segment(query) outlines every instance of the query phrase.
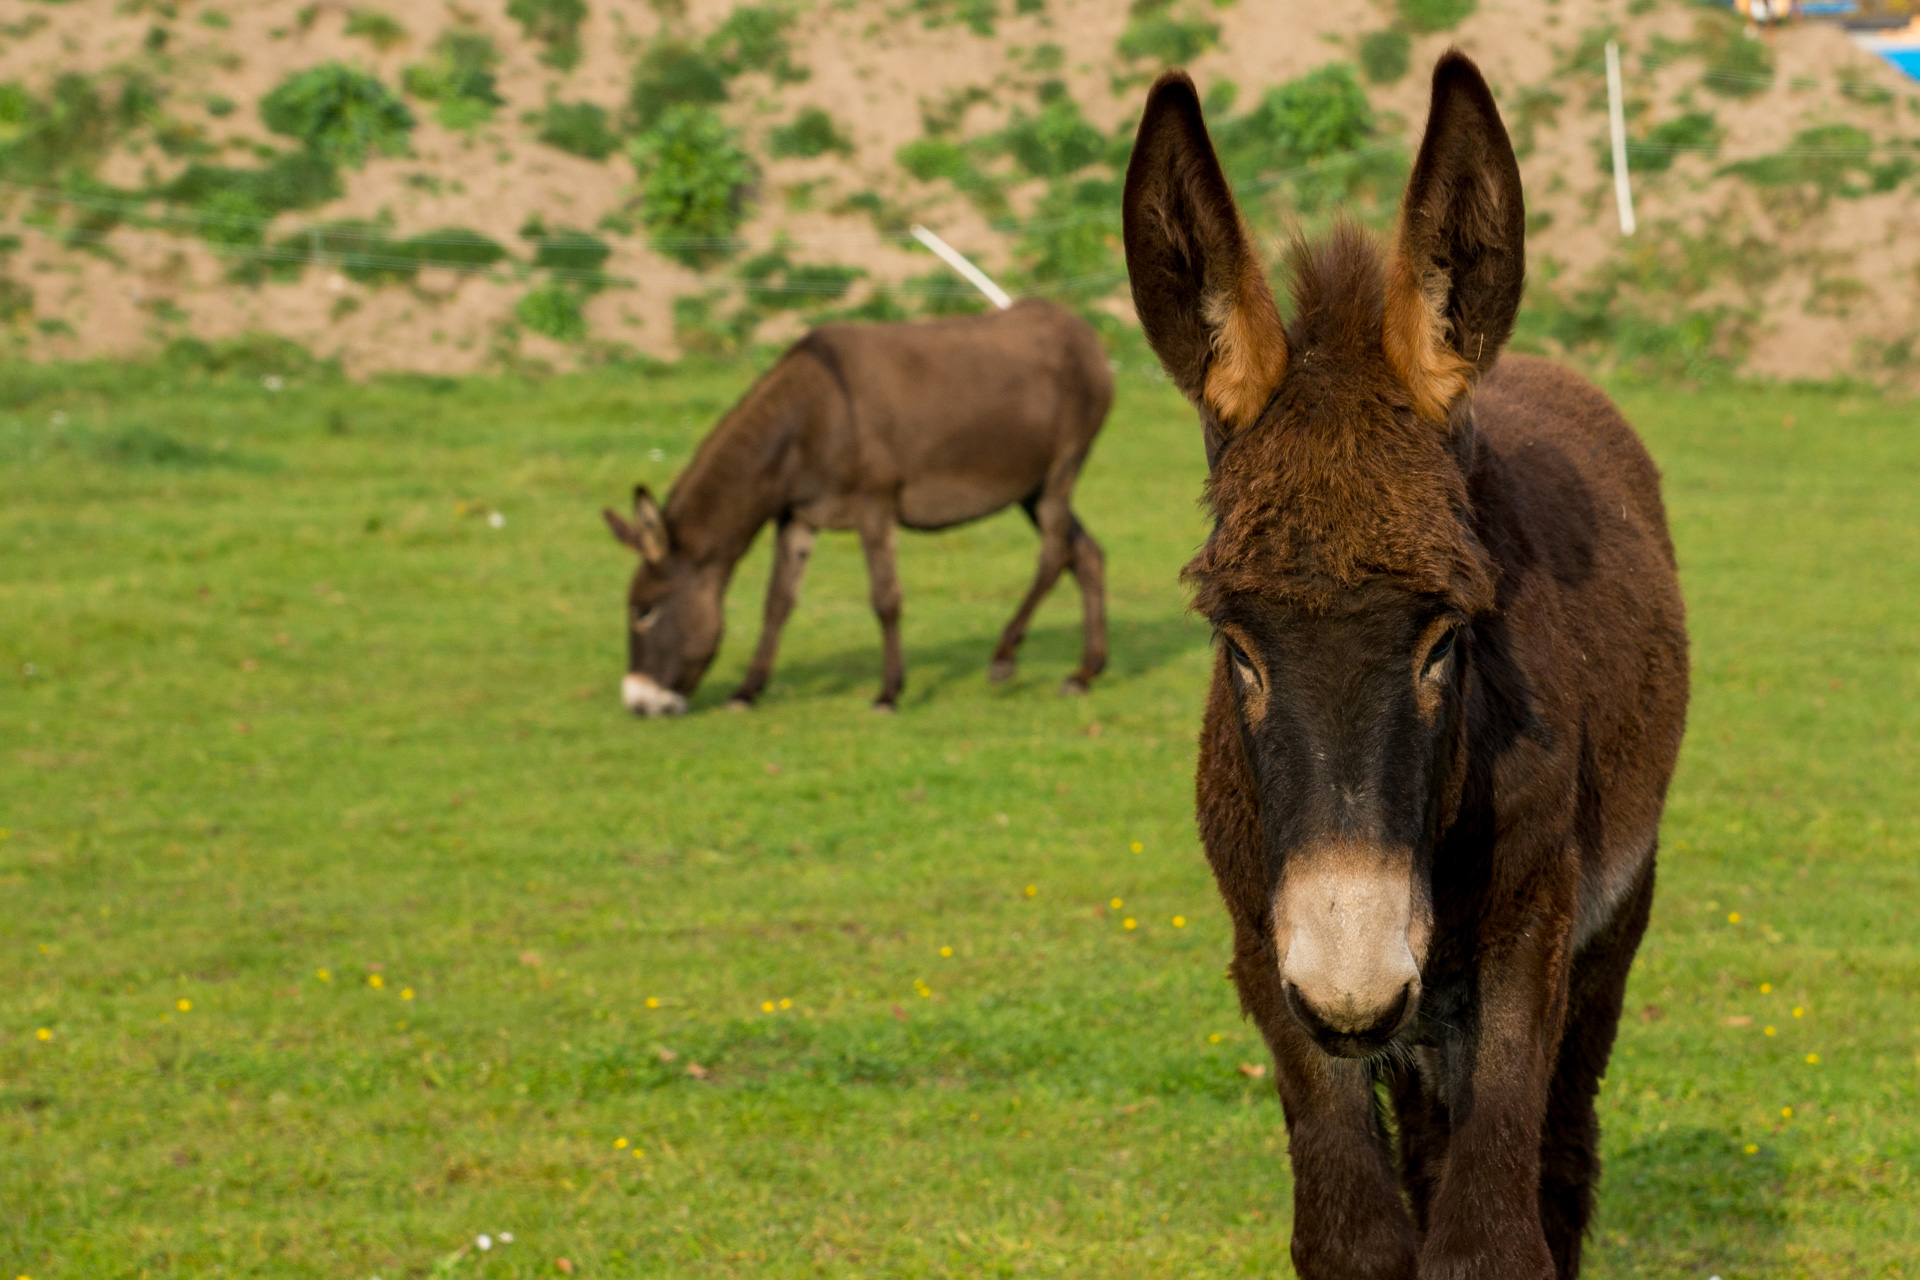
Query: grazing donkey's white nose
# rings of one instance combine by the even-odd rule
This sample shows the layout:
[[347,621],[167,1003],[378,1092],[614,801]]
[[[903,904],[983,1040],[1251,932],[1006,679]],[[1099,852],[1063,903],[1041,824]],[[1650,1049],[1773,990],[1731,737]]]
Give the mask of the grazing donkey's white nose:
[[632,713],[649,717],[660,715],[678,715],[687,711],[687,700],[683,695],[665,688],[646,676],[638,673],[628,673],[623,679],[621,688],[622,700],[626,708]]

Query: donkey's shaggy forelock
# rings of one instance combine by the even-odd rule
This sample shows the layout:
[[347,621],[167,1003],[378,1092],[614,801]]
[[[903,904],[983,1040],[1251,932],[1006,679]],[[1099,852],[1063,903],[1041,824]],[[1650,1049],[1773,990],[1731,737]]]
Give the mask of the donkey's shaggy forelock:
[[1224,445],[1207,485],[1206,498],[1216,518],[1214,532],[1185,571],[1202,613],[1212,610],[1215,592],[1284,595],[1321,607],[1365,580],[1386,580],[1408,590],[1444,598],[1469,615],[1492,606],[1494,568],[1473,530],[1454,434],[1467,425],[1438,423],[1417,415],[1410,392],[1389,366],[1385,349],[1386,276],[1380,251],[1366,231],[1343,221],[1322,242],[1295,242],[1290,258],[1294,319],[1287,329],[1285,375],[1262,416]]

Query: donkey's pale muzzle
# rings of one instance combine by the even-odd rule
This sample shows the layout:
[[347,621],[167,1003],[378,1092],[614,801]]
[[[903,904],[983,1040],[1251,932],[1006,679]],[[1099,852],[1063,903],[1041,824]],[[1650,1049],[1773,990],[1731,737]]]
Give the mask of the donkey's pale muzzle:
[[623,704],[631,713],[648,717],[683,714],[687,708],[687,699],[682,695],[664,687],[645,675],[629,672],[622,680],[621,691]]
[[1292,1011],[1327,1051],[1349,1056],[1369,1053],[1400,1032],[1419,1004],[1419,954],[1424,952],[1430,926],[1424,904],[1415,894],[1410,853],[1353,846],[1324,846],[1290,856],[1273,908],[1281,975]]

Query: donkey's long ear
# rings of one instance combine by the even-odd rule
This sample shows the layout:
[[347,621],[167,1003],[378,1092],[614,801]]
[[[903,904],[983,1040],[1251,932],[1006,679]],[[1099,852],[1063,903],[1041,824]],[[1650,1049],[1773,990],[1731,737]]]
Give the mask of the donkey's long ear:
[[1149,340],[1174,383],[1202,409],[1210,459],[1225,440],[1254,421],[1284,374],[1288,350],[1275,301],[1212,146],[1192,81],[1181,71],[1163,74],[1150,90],[1129,165],[1123,200],[1124,240],[1134,304]]
[[1512,147],[1489,88],[1472,60],[1452,49],[1436,65],[1425,137],[1407,189],[1388,280],[1383,345],[1389,362],[1410,390],[1417,412],[1430,420],[1445,421],[1453,404],[1491,367],[1511,332],[1521,296],[1525,269],[1525,216],[1520,176]]
[[649,563],[661,563],[668,554],[670,541],[664,515],[644,485],[637,485],[634,491],[634,512],[631,522],[609,509],[603,510],[603,516],[616,540],[636,551]]

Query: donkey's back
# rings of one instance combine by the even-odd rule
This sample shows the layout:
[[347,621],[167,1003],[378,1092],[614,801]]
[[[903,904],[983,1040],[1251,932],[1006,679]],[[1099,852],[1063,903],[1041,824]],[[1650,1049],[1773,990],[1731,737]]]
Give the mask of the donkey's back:
[[1027,300],[1009,309],[932,323],[822,326],[800,344],[833,370],[848,411],[855,452],[846,458],[860,473],[848,481],[862,489],[896,492],[899,522],[910,528],[935,529],[971,520],[1036,496],[1050,478],[1078,472],[1111,404],[1114,388],[1105,352],[1091,326],[1073,312],[1051,303]]

